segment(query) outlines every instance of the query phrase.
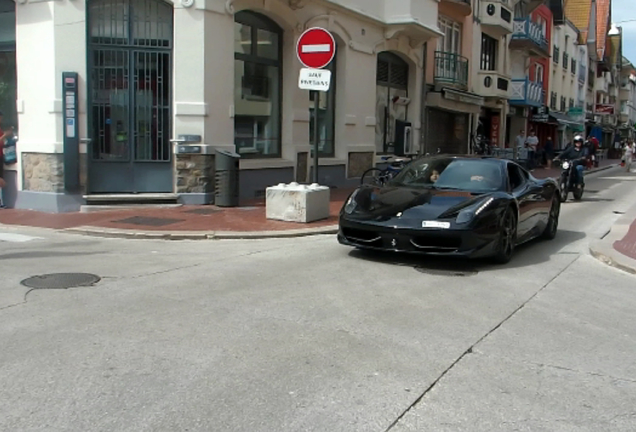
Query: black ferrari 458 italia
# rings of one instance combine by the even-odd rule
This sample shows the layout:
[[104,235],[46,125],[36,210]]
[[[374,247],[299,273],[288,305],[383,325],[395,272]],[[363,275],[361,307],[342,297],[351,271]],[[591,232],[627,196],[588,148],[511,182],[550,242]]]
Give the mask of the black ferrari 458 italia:
[[407,165],[391,180],[382,186],[362,185],[349,196],[340,212],[338,241],[342,244],[358,248],[446,256],[459,256],[472,258],[489,257],[500,263],[506,263],[511,259],[516,246],[538,237],[552,239],[556,236],[561,205],[558,184],[554,179],[536,179],[525,169],[513,161],[487,157],[442,155],[417,159]]

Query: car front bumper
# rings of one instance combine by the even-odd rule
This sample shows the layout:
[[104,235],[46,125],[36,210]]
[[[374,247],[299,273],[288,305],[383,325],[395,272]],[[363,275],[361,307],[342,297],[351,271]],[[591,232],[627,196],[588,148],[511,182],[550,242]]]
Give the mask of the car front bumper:
[[499,230],[493,225],[472,229],[458,229],[452,226],[448,229],[419,229],[385,226],[377,224],[351,221],[341,217],[339,223],[339,231],[337,237],[340,244],[363,249],[440,256],[453,256],[475,258],[491,256],[497,252],[497,245],[499,238]]

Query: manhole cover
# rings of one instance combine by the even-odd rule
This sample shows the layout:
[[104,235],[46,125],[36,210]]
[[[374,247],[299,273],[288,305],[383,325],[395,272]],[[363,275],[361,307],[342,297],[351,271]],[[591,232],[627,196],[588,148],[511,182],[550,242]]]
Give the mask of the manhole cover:
[[93,274],[81,273],[56,273],[54,274],[50,274],[33,276],[22,281],[21,284],[27,287],[38,289],[62,289],[78,287],[91,286],[100,281],[102,279],[98,276]]
[[211,208],[198,208],[200,209],[196,209],[185,211],[185,213],[195,214],[206,215],[222,212],[222,210]]
[[139,225],[148,226],[163,226],[184,221],[181,219],[157,218],[138,216],[128,218],[111,222]]
[[471,268],[465,268],[458,266],[435,265],[427,266],[419,265],[414,268],[419,272],[431,275],[440,276],[464,277],[469,276],[473,276],[478,274],[478,270]]

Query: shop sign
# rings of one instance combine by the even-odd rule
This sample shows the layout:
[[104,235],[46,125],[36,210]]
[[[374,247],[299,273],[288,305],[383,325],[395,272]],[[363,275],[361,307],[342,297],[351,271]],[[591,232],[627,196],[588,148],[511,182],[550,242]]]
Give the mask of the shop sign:
[[499,141],[500,129],[500,116],[496,115],[492,117],[491,122],[491,134],[490,139],[491,145],[498,145]]
[[600,115],[612,115],[614,114],[615,106],[611,104],[596,104],[595,107],[595,114]]
[[536,114],[532,116],[531,121],[534,122],[541,123],[545,123],[549,122],[549,115],[547,114]]

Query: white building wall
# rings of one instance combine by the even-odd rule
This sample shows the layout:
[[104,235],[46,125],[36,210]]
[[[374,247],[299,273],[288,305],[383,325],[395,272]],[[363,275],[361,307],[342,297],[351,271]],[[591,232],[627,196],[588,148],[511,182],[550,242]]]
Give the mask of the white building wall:
[[[307,27],[318,26],[330,30],[337,39],[337,73],[333,78],[336,85],[335,157],[321,159],[321,165],[347,165],[350,152],[376,152],[375,132],[378,121],[376,110],[376,65],[378,52],[392,51],[409,63],[409,99],[407,122],[411,121],[416,149],[421,133],[421,100],[423,73],[422,43],[440,35],[437,25],[437,2],[433,0],[401,0],[397,2],[386,0],[347,0],[326,2],[241,0],[195,0],[194,5],[187,8],[177,1],[174,6],[174,38],[172,82],[173,100],[173,138],[181,134],[202,135],[202,144],[209,144],[217,148],[234,149],[234,12],[246,9],[265,14],[284,29],[283,50],[281,157],[276,159],[246,159],[241,161],[241,171],[296,166],[298,152],[309,152],[309,92],[298,89],[298,75],[301,65],[296,56],[296,40]],[[79,73],[79,120],[80,138],[88,137],[86,110],[87,51],[85,2],[37,1],[16,4],[17,16],[18,110],[20,126],[19,158],[28,153],[52,156],[39,166],[48,166],[48,172],[39,174],[43,185],[45,176],[55,177],[54,186],[36,188],[38,192],[63,193],[62,143],[63,139],[61,75],[63,71],[74,71]],[[26,177],[19,159],[19,179],[29,178],[32,170],[28,165]],[[33,190],[34,178],[26,187],[20,182],[19,189]]]

